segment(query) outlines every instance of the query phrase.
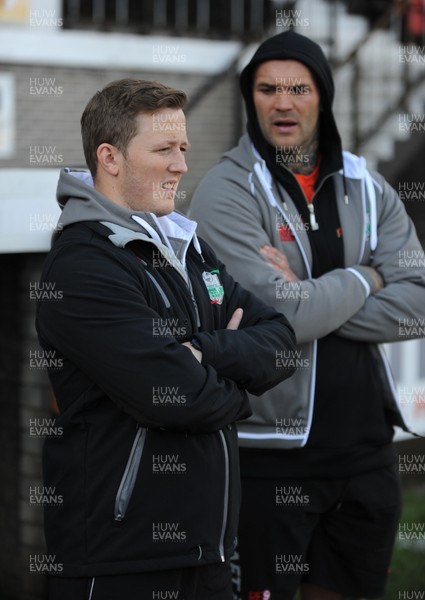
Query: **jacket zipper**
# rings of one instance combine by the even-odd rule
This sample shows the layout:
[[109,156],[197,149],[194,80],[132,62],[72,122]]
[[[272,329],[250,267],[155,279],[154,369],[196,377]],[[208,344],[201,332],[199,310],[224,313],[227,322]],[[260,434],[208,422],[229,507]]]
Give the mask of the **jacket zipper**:
[[199,329],[200,325],[201,325],[199,312],[198,307],[196,300],[194,296],[192,284],[189,275],[188,276],[188,280],[187,287],[188,287],[194,308],[195,311],[197,328]]
[[[317,365],[317,340],[313,340],[312,345],[312,371],[309,389],[309,402],[307,418],[307,427],[310,432],[313,417],[313,413],[315,402],[316,369]],[[302,244],[296,231],[292,231],[306,268],[309,279],[312,279],[312,273]],[[336,173],[330,173],[321,181],[319,186],[312,197],[311,204],[312,205],[318,193],[327,179],[334,176]],[[284,208],[278,204],[277,206],[292,230],[292,226],[286,216]],[[299,186],[309,209],[310,205],[303,189]],[[286,206],[277,183],[276,186],[283,205]],[[309,437],[309,433],[305,435],[303,446],[305,446]],[[310,221],[311,223],[312,213],[310,210]],[[317,223],[317,227],[312,229],[317,230],[319,226]],[[314,212],[314,205],[313,207],[313,214]]]
[[114,517],[116,521],[120,522],[124,519],[133,491],[140,464],[143,452],[147,430],[138,425],[137,430],[133,444],[118,490],[115,501],[114,512]]
[[[197,327],[199,328],[201,324],[199,312],[197,303],[193,293],[193,289],[188,273],[187,276],[187,281],[183,278],[189,291],[195,313]],[[160,294],[165,304],[166,308],[170,308],[171,304],[168,298],[158,282],[154,276],[147,270],[145,271],[154,284],[157,290]],[[148,264],[143,261],[145,266]],[[182,276],[178,269],[177,270],[181,276]],[[203,263],[205,261],[202,256]]]
[[[302,187],[298,184],[304,197],[307,207],[309,214],[310,225],[313,232],[319,230],[319,225],[316,219],[314,203],[315,199],[317,195],[324,183],[328,178],[332,177],[337,173],[330,173],[324,177],[320,183],[318,188],[314,192],[313,196],[309,202]],[[291,172],[288,168],[287,171]]]
[[225,462],[225,484],[224,488],[223,509],[223,516],[222,525],[219,544],[219,550],[221,561],[225,562],[224,544],[224,540],[227,523],[227,518],[229,499],[229,458],[227,445],[226,440],[224,434],[222,430],[219,431],[223,447]]
[[[283,216],[293,234],[305,265],[308,277],[308,279],[313,278],[308,260],[302,244],[300,240],[297,232],[288,218],[285,211],[286,205],[279,188],[279,184],[276,184],[278,194],[281,200],[281,204],[277,203],[270,185],[268,186],[258,162],[258,170],[254,167],[254,171],[266,196],[267,200],[271,206],[276,208]],[[313,370],[309,388],[309,411],[307,417],[308,428],[310,428],[312,420],[312,416],[315,400],[315,388],[316,372],[317,350],[317,340],[313,340],[313,357],[312,364]],[[325,180],[334,174],[329,174],[321,183],[315,194],[316,195],[322,186]],[[307,441],[309,436],[307,433],[303,446]],[[302,189],[301,190],[306,201],[307,199]]]

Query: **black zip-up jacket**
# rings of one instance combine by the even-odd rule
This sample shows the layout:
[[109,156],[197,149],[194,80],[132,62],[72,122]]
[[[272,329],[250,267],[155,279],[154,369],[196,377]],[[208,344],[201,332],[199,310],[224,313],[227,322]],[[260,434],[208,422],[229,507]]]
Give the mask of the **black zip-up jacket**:
[[[237,285],[209,247],[194,239],[188,244],[184,268],[167,252],[161,228],[152,238],[131,217],[131,211],[118,207],[77,178],[58,230],[58,236],[45,262],[40,289],[60,291],[55,301],[44,298],[37,306],[37,332],[49,366],[49,375],[61,413],[56,422],[58,435],[46,439],[43,459],[44,485],[64,502],[45,508],[45,529],[48,553],[61,567],[57,574],[75,577],[138,572],[203,565],[228,559],[235,546],[240,495],[236,422],[251,415],[246,391],[259,395],[291,374],[294,368],[276,368],[276,352],[295,350],[294,334],[285,317]],[[225,327],[238,306],[245,310],[241,326],[236,332]],[[195,338],[202,346],[202,365],[181,342]],[[67,186],[75,175],[64,171],[60,176]],[[96,218],[96,203],[101,213]],[[128,228],[121,225],[128,218]]]

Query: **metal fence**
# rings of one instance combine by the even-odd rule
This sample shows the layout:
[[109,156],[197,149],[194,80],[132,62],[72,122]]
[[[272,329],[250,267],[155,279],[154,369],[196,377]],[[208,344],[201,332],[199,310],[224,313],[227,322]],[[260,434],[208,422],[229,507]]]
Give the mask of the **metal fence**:
[[152,32],[170,35],[183,35],[195,37],[208,37],[224,39],[243,38],[243,39],[256,38],[266,30],[270,22],[275,20],[276,10],[291,7],[296,3],[292,0],[281,1],[271,0],[86,0],[64,0],[63,5],[64,28],[93,29],[148,33]]

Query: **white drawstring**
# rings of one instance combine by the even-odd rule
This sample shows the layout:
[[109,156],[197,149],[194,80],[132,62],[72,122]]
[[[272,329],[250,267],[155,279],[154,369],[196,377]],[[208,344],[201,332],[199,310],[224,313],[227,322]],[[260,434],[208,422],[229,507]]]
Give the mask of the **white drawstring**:
[[377,226],[377,218],[376,197],[375,188],[371,176],[367,170],[365,174],[366,187],[370,206],[370,244],[371,250],[373,253],[376,249],[378,241]]

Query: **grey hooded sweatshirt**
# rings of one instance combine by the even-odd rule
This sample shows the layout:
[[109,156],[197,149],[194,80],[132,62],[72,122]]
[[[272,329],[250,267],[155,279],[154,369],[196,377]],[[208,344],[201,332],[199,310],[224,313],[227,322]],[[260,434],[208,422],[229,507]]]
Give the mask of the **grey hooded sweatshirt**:
[[[302,448],[307,444],[312,426],[314,413],[318,340],[332,334],[342,339],[366,345],[370,354],[369,366],[374,388],[369,394],[378,398],[389,424],[407,428],[400,411],[388,363],[380,344],[421,337],[421,328],[404,326],[422,323],[425,316],[425,282],[424,255],[413,225],[396,193],[379,174],[368,171],[365,159],[341,150],[339,137],[332,114],[333,83],[318,54],[312,61],[303,60],[303,37],[292,33],[263,45],[241,76],[241,85],[247,104],[249,134],[243,135],[237,146],[223,155],[219,163],[208,172],[195,192],[189,215],[198,222],[198,231],[215,249],[234,277],[269,304],[282,311],[294,327],[298,343],[296,355],[276,356],[276,368],[292,363],[298,367],[295,375],[258,398],[250,398],[254,416],[239,424],[239,444],[245,448],[278,449]],[[300,215],[300,202],[294,200],[293,189],[301,190],[288,169],[281,169],[283,176],[277,176],[265,140],[259,138],[259,130],[248,99],[249,75],[257,64],[265,60],[291,57],[305,63],[313,73],[321,93],[322,103],[320,149],[329,152],[322,156],[321,171],[313,200],[317,206],[333,192],[342,234],[342,267],[315,276],[312,246],[306,221]],[[287,283],[264,260],[259,251],[265,243],[275,247],[287,256],[291,268],[299,279],[297,283]],[[377,293],[371,293],[372,282],[366,265],[376,268],[384,279],[385,287]],[[328,430],[344,428],[344,423],[335,422]],[[289,41],[299,45],[293,54]],[[367,425],[369,413],[364,411],[362,417]],[[340,375],[335,371],[328,374],[329,378]],[[404,257],[417,257],[407,263]],[[347,371],[357,368],[347,364]],[[385,438],[391,442],[391,433]]]

